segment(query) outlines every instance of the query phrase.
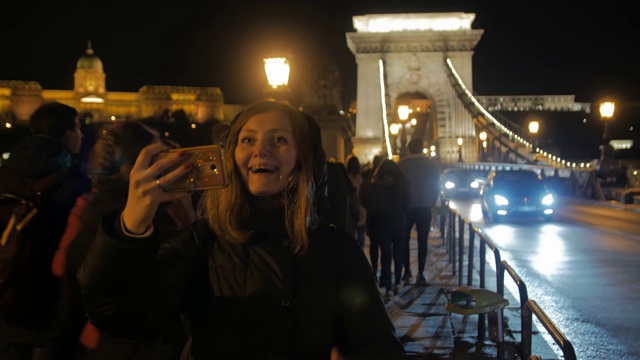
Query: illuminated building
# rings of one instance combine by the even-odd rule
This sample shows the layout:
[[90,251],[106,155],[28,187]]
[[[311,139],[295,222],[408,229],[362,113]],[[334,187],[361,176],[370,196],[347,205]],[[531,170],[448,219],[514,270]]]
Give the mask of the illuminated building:
[[5,119],[25,126],[31,113],[44,102],[57,101],[75,107],[81,113],[86,122],[99,122],[152,117],[163,113],[183,110],[194,123],[202,123],[213,119],[224,120],[235,114],[236,109],[230,105],[225,105],[222,91],[217,87],[202,87],[147,85],[141,87],[138,92],[128,92],[106,91],[106,76],[101,59],[94,52],[89,41],[86,51],[77,62],[73,90],[61,90],[43,89],[40,84],[34,81],[0,80],[0,119]]

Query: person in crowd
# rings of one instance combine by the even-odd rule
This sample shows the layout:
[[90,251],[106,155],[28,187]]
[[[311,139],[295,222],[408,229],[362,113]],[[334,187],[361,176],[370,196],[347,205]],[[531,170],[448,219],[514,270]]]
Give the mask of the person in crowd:
[[343,229],[354,236],[359,213],[357,195],[356,190],[351,181],[348,175],[345,165],[342,163],[334,160],[327,163],[328,179],[328,195],[330,206],[330,216],[331,222],[339,228]]
[[314,160],[315,167],[314,174],[317,180],[315,185],[316,191],[318,216],[324,221],[350,233],[355,226],[354,219],[356,215],[353,206],[355,194],[354,189],[350,182],[343,163],[338,162],[336,158],[332,157],[326,160],[326,155],[322,147],[321,130],[313,116],[301,111],[311,131],[313,150],[316,160]]
[[422,138],[412,138],[407,145],[409,155],[398,162],[399,167],[405,175],[409,182],[411,205],[406,224],[405,244],[403,257],[404,269],[403,280],[407,283],[411,283],[412,275],[410,256],[410,242],[412,229],[415,225],[417,235],[418,251],[418,264],[416,286],[428,286],[428,281],[424,274],[428,250],[428,241],[432,219],[432,207],[436,205],[440,191],[440,171],[437,163],[423,154],[424,144]]
[[[408,212],[410,206],[408,181],[396,163],[389,159],[383,159],[373,174],[369,206],[367,210],[373,225],[371,231],[380,241],[381,263],[380,268],[381,272],[380,283],[386,290],[385,296],[387,300],[399,293],[402,283],[403,254],[405,243],[405,232]],[[394,268],[392,277],[392,262]]]
[[[375,226],[375,222],[367,212],[365,220],[365,232],[369,239],[369,260],[374,274],[376,274],[376,281],[381,285],[377,276],[380,259],[380,240],[376,232],[372,231]],[[370,202],[371,190],[373,175],[378,166],[383,159],[380,155],[375,155],[372,160],[372,161],[363,171],[363,180],[358,194],[360,202],[366,211],[368,209]]]
[[41,105],[31,115],[29,121],[30,134],[14,147],[8,159],[3,162],[0,192],[23,194],[26,187],[48,175],[56,173],[64,174],[59,182],[43,194],[36,222],[24,236],[29,238],[24,242],[32,245],[25,270],[13,284],[11,290],[3,294],[15,294],[14,302],[19,305],[0,318],[0,348],[6,349],[4,354],[0,349],[0,358],[32,359],[34,351],[39,352],[43,344],[44,335],[48,329],[59,290],[58,279],[50,272],[50,264],[66,225],[66,220],[77,198],[90,189],[90,179],[82,170],[78,155],[80,151],[83,137],[77,110],[70,106],[57,102],[49,102]]
[[346,169],[351,182],[355,189],[355,201],[357,202],[358,212],[358,216],[355,227],[355,233],[354,235],[362,248],[365,246],[365,232],[366,210],[361,204],[359,195],[361,186],[363,182],[362,167],[358,158],[355,154],[350,154],[346,160]]
[[228,122],[218,122],[212,126],[211,131],[211,138],[212,144],[217,144],[223,146],[226,140],[228,133],[230,125]]
[[167,148],[159,143],[144,147],[131,171],[129,194],[125,207],[102,217],[102,226],[79,272],[79,277],[91,322],[104,332],[124,338],[161,336],[177,313],[184,319],[191,333],[185,356],[194,359],[226,358],[241,359],[328,359],[336,348],[345,359],[405,359],[404,349],[388,316],[367,260],[352,236],[321,221],[316,213],[315,168],[325,164],[315,164],[314,139],[304,115],[286,103],[265,99],[250,105],[232,122],[225,146],[228,187],[206,191],[201,202],[202,218],[169,240],[157,231],[156,212],[161,203],[186,197],[188,193],[165,192],[162,187],[188,172],[188,163],[165,175],[160,175],[180,159],[180,152],[150,165],[151,156]]
[[[139,121],[129,120],[111,124],[99,131],[97,141],[92,152],[92,190],[79,197],[69,216],[66,229],[52,263],[52,271],[61,281],[60,295],[52,323],[42,355],[42,360],[57,359],[104,359],[129,358],[131,354],[144,355],[151,359],[175,359],[180,353],[187,334],[178,319],[174,336],[167,342],[162,342],[155,346],[145,342],[120,341],[101,334],[89,321],[83,309],[83,298],[76,276],[81,264],[97,233],[100,219],[104,214],[123,208],[126,204],[129,185],[129,174],[142,148],[150,144],[163,142],[158,132]],[[190,200],[162,203],[157,214],[162,233],[171,236],[194,221],[196,216]]]

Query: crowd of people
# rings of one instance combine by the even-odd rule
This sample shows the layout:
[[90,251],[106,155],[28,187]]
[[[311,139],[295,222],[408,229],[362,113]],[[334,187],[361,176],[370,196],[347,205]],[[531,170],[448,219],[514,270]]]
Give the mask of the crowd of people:
[[[60,103],[45,103],[30,116],[30,135],[16,146],[0,171],[12,170],[27,184],[49,173],[64,170],[69,175],[45,200],[41,217],[48,219],[37,234],[41,261],[30,282],[40,287],[30,291],[24,319],[0,319],[0,359],[32,360],[61,359],[206,359],[214,357],[241,359],[403,359],[405,351],[384,306],[405,285],[428,286],[424,272],[432,211],[439,193],[439,170],[434,161],[422,155],[423,141],[417,138],[409,142],[409,157],[398,162],[378,156],[365,165],[352,153],[344,163],[325,157],[319,127],[311,117],[284,102],[261,100],[247,106],[230,123],[212,129],[211,142],[223,145],[228,186],[199,192],[165,191],[165,187],[189,171],[192,164],[172,168],[185,154],[181,150],[154,162],[154,155],[181,144],[167,140],[155,129],[134,119],[116,123],[101,129],[88,157],[90,166],[85,172],[79,154],[83,136],[76,109]],[[411,233],[414,225],[418,235],[418,267],[414,284],[410,258]],[[0,179],[0,192],[14,191]],[[369,238],[369,257],[364,253]]]

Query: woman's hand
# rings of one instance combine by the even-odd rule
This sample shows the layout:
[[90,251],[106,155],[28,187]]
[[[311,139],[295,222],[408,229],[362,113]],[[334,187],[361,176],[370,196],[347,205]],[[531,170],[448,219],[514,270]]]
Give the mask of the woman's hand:
[[169,155],[151,164],[154,155],[169,148],[164,143],[158,142],[143,148],[138,157],[131,171],[128,197],[126,205],[122,215],[123,224],[127,231],[133,234],[144,234],[151,225],[158,207],[162,203],[180,199],[191,196],[189,192],[165,192],[162,186],[171,183],[189,171],[192,163],[186,163],[170,173],[162,175],[164,171],[180,160],[185,152],[177,152]]

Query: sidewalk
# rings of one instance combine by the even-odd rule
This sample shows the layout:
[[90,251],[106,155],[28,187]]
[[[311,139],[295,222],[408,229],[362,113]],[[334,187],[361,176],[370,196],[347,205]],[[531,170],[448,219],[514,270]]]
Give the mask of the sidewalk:
[[[446,310],[447,295],[445,290],[458,286],[458,274],[453,274],[453,265],[449,263],[449,257],[439,230],[435,228],[430,234],[427,267],[424,272],[430,284],[426,287],[406,286],[386,304],[387,310],[396,328],[396,332],[404,344],[408,359],[417,360],[467,360],[481,360],[497,359],[495,316],[488,316],[488,332],[483,342],[478,343],[477,338],[478,315],[464,316],[456,314],[449,314]],[[520,344],[521,322],[519,300],[506,290],[505,297],[509,300],[509,304],[504,310],[506,359],[521,359],[516,350]],[[534,320],[534,327],[532,343],[532,354],[537,355],[546,360],[560,358],[545,340],[546,330],[538,331]],[[411,249],[412,273],[417,275],[417,245],[415,229],[412,234]],[[488,264],[486,276],[487,289],[495,290],[495,273]],[[478,286],[480,277],[474,272],[473,285]],[[369,245],[368,240],[364,250],[369,256]],[[466,284],[466,274],[463,275],[463,284]]]

